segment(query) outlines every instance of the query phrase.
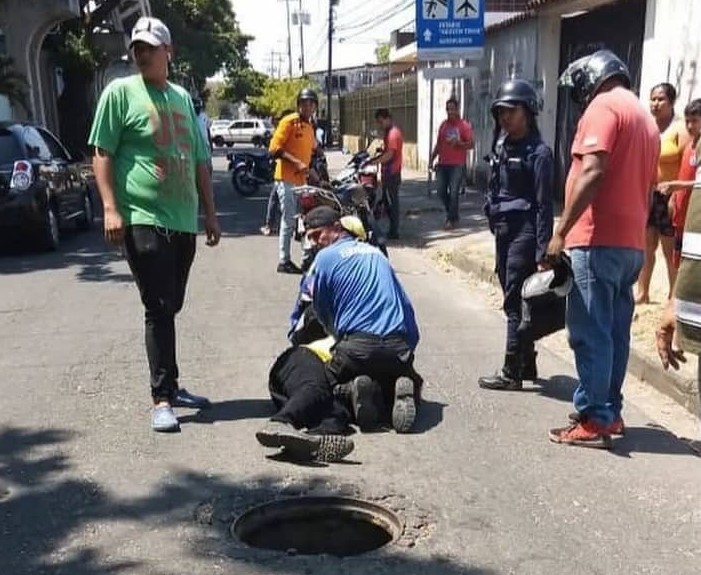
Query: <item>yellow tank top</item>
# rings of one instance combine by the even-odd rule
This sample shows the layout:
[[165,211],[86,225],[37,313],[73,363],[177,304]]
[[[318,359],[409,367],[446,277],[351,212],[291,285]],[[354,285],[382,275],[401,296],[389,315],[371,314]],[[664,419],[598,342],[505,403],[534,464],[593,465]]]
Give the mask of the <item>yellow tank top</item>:
[[683,150],[679,142],[679,123],[676,119],[661,135],[661,142],[660,155],[658,167],[658,182],[676,180],[679,172]]

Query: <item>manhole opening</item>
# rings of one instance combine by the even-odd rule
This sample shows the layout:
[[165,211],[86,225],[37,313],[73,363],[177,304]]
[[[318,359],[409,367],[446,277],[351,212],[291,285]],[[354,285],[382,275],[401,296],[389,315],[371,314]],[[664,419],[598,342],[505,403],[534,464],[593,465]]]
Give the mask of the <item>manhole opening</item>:
[[263,504],[247,511],[234,522],[231,528],[232,535],[247,545],[258,548],[303,555],[327,554],[340,557],[357,555],[378,549],[398,539],[402,535],[403,525],[398,516],[387,508],[359,499],[335,497],[302,497]]

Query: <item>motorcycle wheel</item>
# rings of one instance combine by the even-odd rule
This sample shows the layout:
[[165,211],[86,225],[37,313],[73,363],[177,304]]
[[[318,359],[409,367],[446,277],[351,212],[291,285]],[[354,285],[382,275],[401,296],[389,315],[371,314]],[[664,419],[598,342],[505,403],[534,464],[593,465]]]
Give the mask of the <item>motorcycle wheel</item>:
[[240,166],[235,168],[232,174],[232,184],[234,188],[241,196],[248,197],[253,196],[258,190],[258,184],[250,177],[246,166]]

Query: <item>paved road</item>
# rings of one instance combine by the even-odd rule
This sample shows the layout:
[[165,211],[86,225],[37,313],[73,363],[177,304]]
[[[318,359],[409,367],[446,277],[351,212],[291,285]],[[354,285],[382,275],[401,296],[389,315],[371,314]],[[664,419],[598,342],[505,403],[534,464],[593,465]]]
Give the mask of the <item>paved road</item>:
[[[234,196],[225,178],[223,157],[215,161],[219,210],[225,236],[217,250],[200,246],[185,308],[179,321],[182,385],[208,395],[217,403],[210,412],[198,415],[182,410],[182,434],[159,436],[149,430],[149,401],[138,297],[123,259],[105,248],[98,232],[67,238],[60,254],[0,257],[0,477],[10,485],[10,495],[0,503],[0,571],[3,575],[200,574],[330,574],[535,575],[696,574],[701,564],[701,461],[668,433],[654,425],[635,408],[626,410],[631,433],[610,454],[548,444],[545,430],[564,421],[573,382],[572,367],[547,350],[541,350],[543,385],[519,394],[487,393],[476,388],[476,377],[499,363],[503,337],[503,319],[486,305],[484,294],[440,272],[416,248],[392,248],[391,257],[416,306],[423,336],[417,365],[429,382],[415,435],[359,434],[351,463],[326,467],[298,466],[266,457],[252,435],[271,413],[266,391],[266,371],[285,343],[286,321],[298,279],[275,274],[277,241],[256,234],[266,201],[265,194],[246,200]],[[303,492],[352,494],[383,501],[408,520],[404,544],[364,558],[296,557],[252,551],[228,539],[226,528],[231,519],[252,503]]]

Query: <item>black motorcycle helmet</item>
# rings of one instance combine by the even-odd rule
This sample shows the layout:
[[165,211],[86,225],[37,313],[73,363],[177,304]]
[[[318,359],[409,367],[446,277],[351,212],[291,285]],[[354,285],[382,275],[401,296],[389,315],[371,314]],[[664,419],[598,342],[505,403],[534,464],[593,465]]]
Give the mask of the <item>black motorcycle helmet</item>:
[[519,105],[525,106],[527,110],[535,116],[539,110],[539,102],[538,97],[534,89],[529,82],[519,79],[505,81],[498,89],[496,96],[491,105],[491,112],[495,120],[498,119],[498,107],[515,107]]
[[304,88],[298,93],[297,100],[297,105],[299,105],[302,101],[309,100],[314,102],[317,106],[319,101],[317,95],[315,91],[309,88]]
[[573,101],[581,106],[586,106],[596,95],[604,83],[609,79],[616,78],[620,80],[626,88],[630,89],[631,85],[630,74],[627,66],[618,56],[609,50],[604,49],[579,59],[571,63],[559,79],[559,85],[570,88]]

